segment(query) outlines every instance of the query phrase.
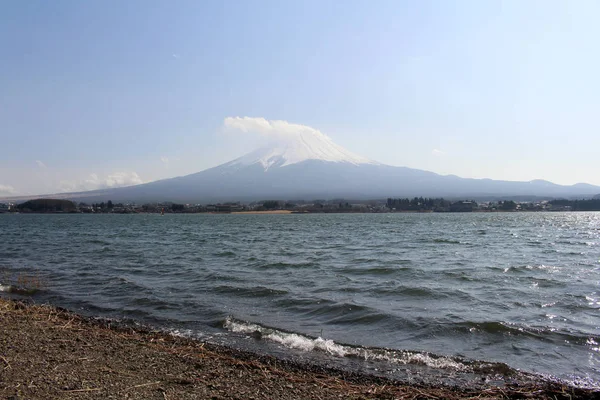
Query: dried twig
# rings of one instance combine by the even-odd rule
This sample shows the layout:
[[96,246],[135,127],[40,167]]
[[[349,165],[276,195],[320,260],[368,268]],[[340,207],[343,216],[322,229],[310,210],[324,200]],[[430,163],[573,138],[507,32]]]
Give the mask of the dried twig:
[[62,392],[69,393],[80,392],[84,392],[99,391],[103,389],[101,388],[89,388],[85,389],[81,389],[65,390]]
[[124,390],[128,390],[136,388],[144,387],[154,385],[159,384],[163,381],[157,381],[155,382],[151,382],[143,384],[141,384],[129,387]]
[[10,364],[7,359],[3,356],[0,356],[0,357],[5,363],[7,365],[3,368],[6,369],[12,368]]
[[61,328],[65,329],[63,328],[68,328],[70,324],[74,321],[75,318],[71,318],[65,325],[61,327]]
[[438,397],[431,394],[427,394],[423,392],[416,388],[414,388],[415,391],[424,396],[427,398],[439,399]]

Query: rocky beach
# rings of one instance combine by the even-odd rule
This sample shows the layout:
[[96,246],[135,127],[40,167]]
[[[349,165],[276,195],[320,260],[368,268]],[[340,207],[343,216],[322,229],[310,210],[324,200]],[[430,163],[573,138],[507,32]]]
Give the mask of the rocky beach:
[[296,363],[213,345],[196,340],[176,336],[148,328],[127,326],[114,321],[88,318],[51,306],[34,304],[5,298],[0,300],[0,397],[8,399],[96,399],[117,398],[146,399],[433,399],[496,399],[515,398],[556,399],[595,398],[596,393],[550,382],[520,386],[490,387],[486,389],[476,389],[411,385],[382,378],[306,364]]

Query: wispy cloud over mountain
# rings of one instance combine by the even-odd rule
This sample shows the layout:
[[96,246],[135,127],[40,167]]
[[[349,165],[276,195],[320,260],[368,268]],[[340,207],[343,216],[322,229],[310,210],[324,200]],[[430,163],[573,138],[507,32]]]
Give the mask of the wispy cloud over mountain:
[[320,139],[328,137],[318,130],[306,125],[297,124],[282,120],[269,120],[259,117],[227,117],[224,121],[224,127],[231,131],[236,131],[246,133],[256,134],[273,139],[280,140],[294,140],[301,136],[306,135],[312,136]]
[[160,160],[167,169],[168,169],[170,165],[170,161],[168,157],[164,156],[162,156],[161,155]]
[[4,185],[0,184],[0,195],[9,195],[16,194],[16,189],[15,191],[14,187],[8,185]]
[[61,181],[61,191],[66,192],[82,191],[102,189],[130,186],[144,183],[140,176],[135,172],[116,172],[105,177],[101,177],[96,174],[90,174],[88,178],[78,182],[68,181]]

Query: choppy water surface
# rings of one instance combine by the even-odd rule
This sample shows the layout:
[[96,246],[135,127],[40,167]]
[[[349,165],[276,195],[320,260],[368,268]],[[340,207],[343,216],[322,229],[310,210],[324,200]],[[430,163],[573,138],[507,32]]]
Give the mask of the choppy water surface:
[[497,362],[525,371],[594,386],[600,383],[600,213],[502,213],[490,214],[225,215],[0,215],[0,261],[5,281],[22,272],[44,276],[46,288],[33,297],[90,315],[131,319],[229,345],[347,366],[386,374],[403,379],[427,380],[427,376],[461,377],[492,373],[503,368]]

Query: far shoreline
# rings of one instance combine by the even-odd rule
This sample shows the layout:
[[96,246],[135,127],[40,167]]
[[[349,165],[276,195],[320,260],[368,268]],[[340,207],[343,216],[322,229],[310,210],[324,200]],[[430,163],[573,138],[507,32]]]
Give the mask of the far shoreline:
[[[294,213],[299,214],[303,212],[296,212],[289,210],[266,210],[262,211],[236,211],[225,214],[237,214],[235,215],[244,214],[260,215],[267,214],[290,214]],[[223,213],[218,213],[221,214]]]
[[0,215],[39,215],[43,214],[64,215],[284,215],[295,214],[299,215],[348,214],[451,214],[457,215],[470,214],[518,214],[529,213],[533,214],[584,213],[589,213],[600,212],[599,210],[504,210],[484,210],[462,211],[452,211],[412,210],[390,211],[304,211],[282,210],[265,210],[261,211],[235,211],[229,212],[211,211],[189,212],[166,212],[162,214],[158,212],[93,212],[95,213],[81,212],[45,211],[9,212],[0,212]]

